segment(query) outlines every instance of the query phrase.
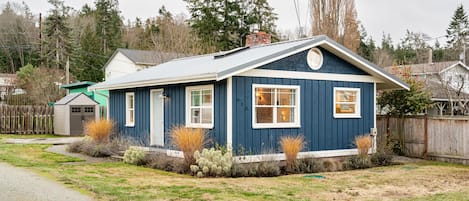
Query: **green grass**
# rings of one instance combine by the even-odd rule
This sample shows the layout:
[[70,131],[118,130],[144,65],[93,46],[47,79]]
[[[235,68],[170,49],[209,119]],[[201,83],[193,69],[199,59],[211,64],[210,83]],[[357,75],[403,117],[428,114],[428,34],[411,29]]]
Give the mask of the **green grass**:
[[[50,145],[30,145],[4,144],[0,142],[0,160],[17,166],[26,168],[92,196],[98,200],[227,200],[267,200],[272,201],[283,200],[378,200],[385,198],[396,200],[466,200],[469,193],[469,167],[465,166],[436,162],[425,162],[360,170],[339,172],[319,173],[325,179],[304,178],[305,175],[293,175],[270,178],[207,178],[199,179],[190,176],[130,165],[119,162],[112,162],[72,165],[62,163],[82,161],[79,159],[52,153],[45,151]],[[4,134],[0,138],[4,138]]]

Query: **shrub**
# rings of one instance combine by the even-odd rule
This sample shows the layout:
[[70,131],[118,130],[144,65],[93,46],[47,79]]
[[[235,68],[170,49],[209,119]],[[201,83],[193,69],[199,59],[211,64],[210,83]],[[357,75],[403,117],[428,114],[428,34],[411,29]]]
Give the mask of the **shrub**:
[[138,148],[134,147],[130,147],[124,154],[124,158],[123,159],[124,163],[132,164],[137,165],[143,165],[145,161],[145,152],[142,150]]
[[207,142],[206,137],[206,130],[198,128],[188,128],[181,126],[177,126],[172,128],[170,132],[170,138],[172,143],[183,152],[185,163],[187,167],[193,164],[195,164],[195,160],[194,155],[195,151],[201,151]]
[[72,153],[78,153],[82,152],[82,148],[84,143],[86,142],[83,141],[78,141],[74,142],[68,145],[67,150],[68,151]]
[[113,153],[111,144],[107,143],[97,143],[93,141],[84,141],[84,142],[81,148],[81,152],[87,155],[94,157],[108,157],[112,155]]
[[345,165],[347,169],[361,169],[370,168],[372,165],[368,157],[355,156],[351,156],[347,161]]
[[260,162],[258,166],[257,167],[257,175],[255,176],[264,177],[272,177],[279,176],[281,172],[280,171],[279,163],[278,162],[274,162],[271,161],[267,162]]
[[389,154],[387,154],[383,152],[378,152],[374,154],[373,154],[370,159],[373,165],[378,166],[385,166],[392,165],[393,156]]
[[199,177],[208,176],[228,176],[231,174],[232,158],[230,152],[223,154],[221,150],[216,150],[213,148],[209,149],[205,149],[201,152],[195,150],[194,156],[197,165],[191,165],[190,168],[193,174]]
[[249,175],[248,169],[247,169],[245,165],[237,163],[233,163],[231,169],[231,177],[248,177]]
[[287,170],[292,170],[294,167],[296,159],[298,154],[303,148],[304,144],[304,140],[303,136],[300,136],[300,135],[295,137],[291,136],[284,136],[281,138],[280,143],[282,149],[285,155],[286,159]]
[[96,121],[90,121],[85,124],[85,134],[90,137],[93,141],[98,142],[96,143],[108,142],[114,126],[114,122],[110,120],[102,119],[100,119]]
[[372,141],[370,136],[368,135],[360,135],[355,137],[355,143],[357,147],[358,151],[358,155],[361,156],[367,156],[368,154],[368,152],[371,147],[371,145]]
[[306,159],[301,159],[296,161],[295,166],[295,172],[298,173],[315,173],[323,171],[323,167],[321,162],[319,162],[315,159],[311,158],[304,158]]
[[187,173],[188,169],[184,167],[184,163],[183,159],[168,156],[164,154],[153,153],[151,154],[146,154],[144,164],[146,164],[146,166],[154,169],[158,169],[166,171],[170,171],[180,173]]

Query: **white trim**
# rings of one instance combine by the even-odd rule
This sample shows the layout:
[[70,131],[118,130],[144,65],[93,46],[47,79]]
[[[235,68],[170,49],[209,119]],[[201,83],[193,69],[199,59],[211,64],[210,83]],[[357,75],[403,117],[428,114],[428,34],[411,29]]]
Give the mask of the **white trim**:
[[[208,85],[204,85],[190,86],[186,87],[186,103],[185,107],[186,113],[186,127],[197,128],[203,128],[212,129],[214,125],[214,114],[215,114],[214,110],[215,110],[214,106],[215,96],[214,87],[213,83]],[[207,89],[211,90],[211,99],[212,97],[211,104],[212,113],[211,118],[211,123],[191,123],[191,109],[190,111],[191,105],[191,91],[194,90],[205,90]],[[202,104],[202,100],[200,100],[200,104]],[[199,112],[202,113],[202,110]]]
[[292,71],[276,70],[253,69],[249,71],[242,73],[236,76],[262,77],[271,78],[288,78],[295,79],[318,80],[339,81],[373,83],[376,82],[382,83],[383,81],[371,76],[365,75],[355,75],[345,74],[323,73],[301,72]]
[[357,57],[350,54],[330,42],[326,38],[319,41],[295,50],[276,57],[271,58],[247,67],[217,78],[217,81],[222,80],[228,77],[238,75],[255,68],[272,62],[281,59],[295,54],[302,51],[318,46],[323,46],[331,48],[336,51],[344,55],[349,58],[362,66],[353,65],[365,71],[368,71],[363,69],[367,69],[370,70],[374,73],[383,77],[387,80],[409,91],[409,87],[390,77],[383,72],[381,72],[378,70],[357,58]]
[[378,136],[377,129],[377,104],[376,87],[376,83],[374,83],[373,88],[373,107],[374,125],[372,131],[373,138],[373,142],[372,153],[376,153],[377,149],[377,134]]
[[[252,128],[256,129],[265,128],[297,128],[301,127],[300,112],[301,114],[300,101],[300,95],[301,89],[299,85],[281,85],[259,84],[252,84]],[[293,123],[278,123],[276,122],[277,114],[277,109],[273,109],[273,123],[257,123],[256,120],[256,94],[255,89],[257,88],[264,88],[287,89],[292,89],[296,90],[295,97],[295,118]]]
[[[334,87],[333,90],[333,117],[336,118],[361,118],[361,92],[360,94],[361,90],[360,88],[339,87],[338,87]],[[336,111],[336,91],[352,91],[356,92],[355,105],[355,113],[353,114],[337,114]]]
[[241,69],[228,74],[217,78],[217,81],[222,80],[229,77],[236,76],[234,75],[238,76],[244,72],[245,72],[272,62],[275,61],[279,60],[298,53],[310,48],[315,47],[323,43],[323,41],[318,41],[320,42],[313,43],[310,45],[292,51],[279,56],[264,60],[263,61],[247,67]]
[[[125,95],[125,126],[128,127],[134,127],[135,123],[135,93],[133,92],[126,92]],[[132,116],[133,122],[130,122],[130,117],[128,113],[129,109],[129,107],[128,103],[129,103],[128,99],[131,95],[133,99],[133,114],[132,112],[133,118]]]
[[233,114],[232,113],[232,78],[230,77],[228,78],[227,79],[227,97],[226,95],[227,101],[227,114],[226,112],[227,118],[226,116],[227,120],[227,148],[228,150],[232,150],[232,122],[233,124],[232,118]]
[[[312,48],[308,51],[307,56],[307,58],[306,58],[308,66],[313,70],[318,70],[322,67],[323,63],[323,55],[320,49],[316,48]],[[319,57],[320,61],[318,65],[319,66],[312,66],[312,64],[310,62],[310,58],[311,54],[312,54],[315,53],[319,54],[320,58]]]
[[[351,156],[359,154],[357,149],[340,149],[338,150],[330,150],[316,151],[302,152],[298,153],[297,158],[301,159],[302,158],[327,158],[347,156]],[[285,153],[280,153],[276,154],[266,154],[256,155],[234,156],[233,161],[237,163],[248,163],[252,162],[273,161],[280,161],[285,160]],[[131,146],[144,151],[150,151],[162,153],[172,157],[183,158],[183,153],[182,151],[167,149],[152,147]],[[371,148],[368,152],[371,153]]]
[[[151,80],[136,82],[124,83],[116,84],[112,84],[102,87],[94,85],[89,87],[87,91],[94,90],[113,90],[118,89],[133,88],[149,86],[163,85],[176,84],[195,82],[211,81],[216,80],[217,80],[217,75],[215,74],[204,74],[202,75],[198,75],[182,77],[172,78],[157,80]],[[116,78],[119,79],[121,78]]]
[[460,61],[456,63],[452,65],[451,65],[448,67],[444,69],[442,69],[442,70],[438,72],[440,74],[451,69],[452,68],[457,67],[455,66],[461,65],[465,70],[469,71],[469,67],[468,67],[462,62]]
[[[339,150],[330,150],[318,151],[302,152],[298,153],[297,159],[305,158],[328,158],[332,157],[351,156],[359,154],[357,149],[341,149]],[[237,156],[233,157],[234,162],[239,163],[249,163],[253,162],[272,161],[281,161],[286,159],[284,153],[279,153],[277,154],[267,154],[255,155]]]
[[[155,131],[153,130],[154,126],[154,119],[155,121],[154,112],[154,98],[153,93],[156,92],[161,92],[162,94],[164,93],[164,89],[160,88],[158,89],[151,89],[150,92],[150,145],[163,146],[164,146],[164,127],[162,128],[163,130],[163,140],[162,144],[156,144],[154,137]],[[164,98],[162,97],[158,97],[162,99],[161,111],[163,111],[163,127],[164,125]]]

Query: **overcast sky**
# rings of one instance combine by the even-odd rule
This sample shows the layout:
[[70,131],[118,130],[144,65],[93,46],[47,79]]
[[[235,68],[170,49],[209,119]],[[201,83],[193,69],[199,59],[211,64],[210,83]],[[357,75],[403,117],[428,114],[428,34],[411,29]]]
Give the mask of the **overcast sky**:
[[[379,42],[383,33],[389,33],[395,42],[404,36],[407,29],[416,32],[421,32],[426,34],[433,38],[439,37],[445,35],[445,31],[458,4],[463,4],[467,12],[469,8],[469,0],[355,0],[359,20],[363,24],[369,35]],[[136,17],[145,18],[156,16],[159,8],[163,5],[173,13],[187,13],[186,5],[183,0],[119,0],[122,16],[127,20],[134,20]],[[279,18],[277,22],[278,28],[283,31],[289,30],[293,31],[297,28],[299,24],[309,26],[309,21],[308,0],[269,0],[270,5],[274,8]],[[46,0],[23,0],[28,4],[33,13],[46,13],[50,7]],[[66,4],[78,10],[86,3],[92,4],[94,0],[65,0]],[[300,22],[298,22],[294,1],[298,1],[299,16]],[[0,5],[2,5],[9,0],[0,0]],[[440,42],[445,41],[444,37],[439,39]],[[22,0],[12,0],[15,2],[21,2]]]

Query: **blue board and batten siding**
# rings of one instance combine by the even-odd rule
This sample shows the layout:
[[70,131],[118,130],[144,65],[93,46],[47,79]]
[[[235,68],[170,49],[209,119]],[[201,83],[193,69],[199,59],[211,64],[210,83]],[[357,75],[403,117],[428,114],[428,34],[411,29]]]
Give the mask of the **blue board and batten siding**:
[[[165,142],[165,147],[170,147],[169,132],[172,127],[178,125],[185,125],[185,110],[186,86],[214,84],[214,128],[209,130],[210,138],[215,142],[223,145],[226,144],[226,81],[212,82],[197,83],[148,87],[120,90],[110,90],[110,118],[114,120],[119,134],[125,136],[129,137],[147,146],[150,144],[150,89],[163,89],[167,97],[164,101],[164,120]],[[135,125],[132,127],[125,126],[125,92],[135,92]]]
[[[370,133],[370,129],[374,127],[373,98],[374,83],[365,83],[311,80],[245,77],[233,77],[233,147],[237,149],[241,147],[249,153],[259,154],[277,152],[279,151],[279,141],[281,136],[288,135],[304,135],[307,144],[305,151],[333,150],[342,149],[349,149],[354,147],[353,143],[354,137],[361,134]],[[253,129],[252,124],[252,84],[295,85],[300,87],[300,117],[301,127],[297,128],[281,128]],[[361,89],[360,97],[361,101],[361,118],[333,118],[333,111],[334,106],[333,93],[333,87],[348,87]]]
[[[232,81],[232,144],[236,154],[241,154],[240,149],[245,154],[257,154],[279,152],[279,141],[281,136],[288,135],[304,135],[307,143],[305,151],[333,150],[354,148],[353,141],[355,136],[368,133],[374,126],[374,83],[278,78],[266,78],[242,76],[233,76]],[[185,125],[185,90],[186,86],[214,84],[214,128],[210,131],[212,142],[224,145],[227,143],[227,110],[226,106],[227,88],[226,79],[222,81],[148,87],[110,91],[110,117],[116,121],[120,133],[141,140],[145,145],[149,145],[150,121],[150,89],[163,88],[166,95],[164,116],[165,144],[167,148],[169,144],[168,132],[173,125]],[[274,128],[252,129],[252,84],[296,85],[300,87],[300,128]],[[313,70],[308,67],[306,60],[307,50],[259,67],[256,69],[290,71],[328,73],[356,75],[367,75],[367,73],[344,61],[328,51],[321,49],[324,59],[322,67],[318,70]],[[334,105],[333,94],[334,87],[341,87],[360,88],[360,100],[361,118],[333,118],[333,111]],[[135,92],[135,127],[125,127],[125,92]]]
[[[279,141],[282,135],[304,135],[307,144],[304,151],[334,150],[354,148],[353,141],[355,136],[368,133],[374,126],[374,83],[315,80],[272,78],[245,77],[234,76],[232,80],[233,96],[233,137],[232,144],[235,149],[241,147],[248,153],[260,154],[265,153],[280,152]],[[300,86],[300,128],[280,128],[252,129],[252,84],[293,85]],[[367,73],[320,47],[323,57],[323,66],[317,70],[312,70],[308,65],[306,59],[309,49],[262,66],[256,69],[304,72],[328,73],[358,75],[368,75]],[[341,87],[360,88],[361,112],[361,118],[333,118],[334,103],[333,96],[334,87]]]

